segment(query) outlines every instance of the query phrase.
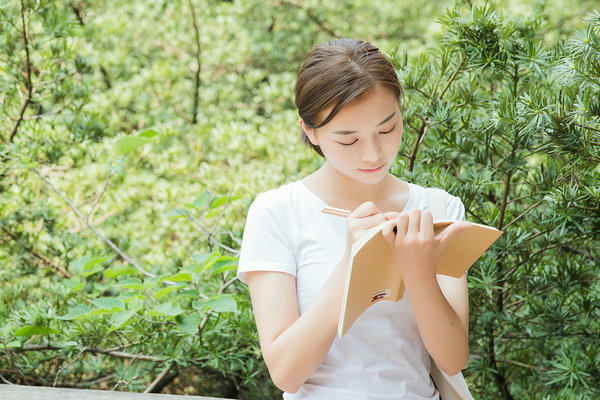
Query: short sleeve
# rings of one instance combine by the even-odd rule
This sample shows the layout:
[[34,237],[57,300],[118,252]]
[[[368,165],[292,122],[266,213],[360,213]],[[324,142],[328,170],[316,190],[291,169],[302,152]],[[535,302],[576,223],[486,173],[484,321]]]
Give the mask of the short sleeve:
[[465,220],[465,208],[461,200],[461,199],[446,192],[446,211],[447,219],[455,220],[458,221]]
[[[465,209],[464,205],[459,197],[453,196],[446,192],[446,210],[448,219],[459,221],[465,220]],[[468,275],[468,270],[464,273]]]
[[290,206],[280,199],[276,198],[272,193],[267,192],[259,195],[249,208],[243,235],[237,273],[237,278],[246,284],[246,273],[252,271],[272,271],[289,273],[296,276],[296,266],[293,242],[293,224],[291,220],[291,214],[288,210]]

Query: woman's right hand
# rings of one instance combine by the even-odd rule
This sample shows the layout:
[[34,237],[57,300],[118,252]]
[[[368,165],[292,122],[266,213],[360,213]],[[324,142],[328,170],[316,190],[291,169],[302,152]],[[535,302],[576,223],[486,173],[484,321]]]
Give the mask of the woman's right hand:
[[394,213],[382,213],[373,202],[369,201],[364,203],[363,203],[350,213],[347,219],[347,246],[346,250],[349,254],[354,243],[359,239],[371,228],[384,222],[392,216],[387,214],[396,214]]

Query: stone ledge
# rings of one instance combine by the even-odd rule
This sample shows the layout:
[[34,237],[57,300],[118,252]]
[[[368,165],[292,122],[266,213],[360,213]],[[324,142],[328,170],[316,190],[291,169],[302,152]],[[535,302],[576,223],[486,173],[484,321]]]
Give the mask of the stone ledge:
[[103,400],[142,400],[146,399],[153,400],[226,400],[209,397],[160,394],[150,394],[114,391],[91,390],[81,389],[59,388],[17,385],[10,385],[0,384],[0,399],[3,400]]

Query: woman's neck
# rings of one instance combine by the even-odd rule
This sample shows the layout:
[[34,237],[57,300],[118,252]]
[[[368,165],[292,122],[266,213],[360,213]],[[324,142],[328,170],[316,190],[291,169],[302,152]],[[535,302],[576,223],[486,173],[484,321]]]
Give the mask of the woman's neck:
[[342,208],[346,209],[353,210],[361,204],[367,201],[372,201],[383,211],[388,211],[401,209],[404,205],[408,197],[408,188],[406,184],[389,173],[380,181],[376,183],[370,184],[359,182],[339,172],[325,163],[320,169],[303,179],[303,183],[316,195],[332,207]]

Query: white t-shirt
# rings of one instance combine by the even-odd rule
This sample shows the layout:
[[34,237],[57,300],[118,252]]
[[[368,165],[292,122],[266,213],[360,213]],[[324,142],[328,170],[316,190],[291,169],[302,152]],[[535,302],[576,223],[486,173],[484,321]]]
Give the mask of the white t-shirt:
[[[422,342],[408,295],[397,302],[383,301],[376,303],[361,315],[343,338],[336,337],[329,352],[320,367],[295,394],[284,393],[284,399],[324,399],[329,400],[440,399],[429,375],[430,365],[429,356]],[[296,277],[298,302],[300,313],[304,312],[318,294],[343,255],[346,245],[346,218],[321,213],[322,208],[327,205],[300,181],[295,181],[279,188],[260,194],[249,208],[242,244],[237,277],[245,283],[247,271],[275,271],[288,273]],[[427,209],[425,191],[422,187],[409,183],[409,197],[405,209]],[[446,215],[448,219],[464,220],[464,207],[459,198],[446,193]]]

